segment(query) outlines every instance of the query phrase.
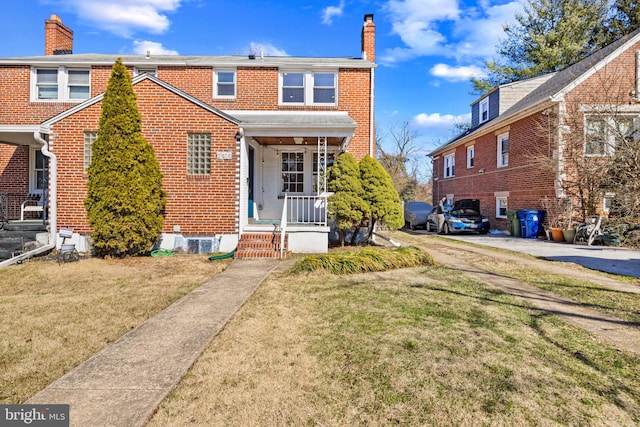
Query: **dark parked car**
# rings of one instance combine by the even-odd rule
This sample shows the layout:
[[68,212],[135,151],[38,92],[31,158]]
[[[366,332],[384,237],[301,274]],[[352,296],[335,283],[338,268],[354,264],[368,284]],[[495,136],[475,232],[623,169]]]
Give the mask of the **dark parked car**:
[[[442,233],[447,234],[454,232],[477,232],[481,234],[487,234],[490,229],[490,224],[488,218],[480,214],[480,204],[478,199],[462,199],[455,202],[450,208],[446,209]],[[433,208],[428,218],[426,227],[427,231],[437,231],[436,208]]]
[[413,230],[418,227],[426,227],[427,221],[427,217],[432,210],[433,206],[424,202],[420,202],[414,201],[405,203],[404,207],[404,211],[405,227]]

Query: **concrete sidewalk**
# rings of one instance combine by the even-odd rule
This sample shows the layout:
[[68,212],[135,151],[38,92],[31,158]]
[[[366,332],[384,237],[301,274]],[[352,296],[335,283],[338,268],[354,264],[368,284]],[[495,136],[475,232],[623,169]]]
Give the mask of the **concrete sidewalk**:
[[132,427],[144,425],[167,394],[175,387],[212,340],[260,285],[269,272],[283,262],[275,260],[234,260],[226,270],[110,345],[28,400],[28,404],[70,404],[70,426],[103,426]]

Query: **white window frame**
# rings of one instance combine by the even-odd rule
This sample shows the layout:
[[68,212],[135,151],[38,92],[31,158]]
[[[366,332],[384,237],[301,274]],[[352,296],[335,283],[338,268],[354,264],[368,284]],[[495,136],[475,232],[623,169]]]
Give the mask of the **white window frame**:
[[[479,123],[483,123],[489,120],[489,97],[486,97],[479,102]],[[483,117],[484,113],[486,113],[486,117]]]
[[[500,218],[504,219],[508,217],[506,213],[508,209],[508,196],[496,196],[496,218]],[[500,212],[502,208],[502,203],[504,203],[504,215],[500,214]]]
[[[278,99],[279,105],[288,105],[307,106],[311,105],[318,106],[334,106],[338,104],[338,83],[339,75],[338,71],[333,69],[321,70],[284,69],[281,69],[279,73],[279,86]],[[289,86],[287,87],[302,89],[303,99],[301,102],[286,101],[283,97],[284,85],[284,76],[290,73],[302,74],[302,86]],[[316,89],[324,90],[333,89],[333,102],[315,102],[314,93]],[[333,74],[334,77],[333,86],[315,86],[315,78],[316,74]]]
[[[220,99],[232,99],[236,98],[237,90],[237,69],[222,69],[214,69],[213,74],[213,97]],[[219,95],[219,87],[220,85],[233,87],[233,93],[230,95]],[[232,82],[219,82],[219,74],[221,73],[232,74],[233,78]]]
[[44,173],[48,171],[48,158],[42,154],[45,164],[45,169],[38,169],[36,166],[36,161],[37,153],[40,152],[41,154],[41,149],[36,147],[31,147],[29,151],[30,154],[29,159],[30,168],[29,166],[29,194],[42,194],[44,189],[45,188],[38,188],[38,172],[41,171]]
[[[67,68],[63,66],[57,67],[35,67],[31,67],[31,102],[83,102],[91,97],[91,72],[90,68]],[[56,82],[57,90],[57,97],[49,99],[39,98],[39,94],[38,87],[46,84],[39,85],[37,80],[38,76],[38,70],[57,70],[57,76]],[[82,83],[70,84],[69,71],[80,71],[87,72],[88,76],[88,81],[86,84]],[[70,92],[72,86],[84,87],[85,85],[88,89],[87,97],[77,98],[72,98]],[[49,86],[54,86],[52,82]]]
[[467,169],[472,168],[474,167],[475,159],[475,146],[471,145],[466,148],[467,157],[466,159]]
[[[297,151],[284,151],[280,152],[280,169],[281,179],[279,191],[280,194],[304,194],[306,178],[305,174],[307,169],[305,164],[306,158],[304,151]],[[301,165],[303,170],[298,170],[297,168],[294,170],[287,168],[287,170],[284,169],[285,161],[291,161],[296,165]],[[295,181],[290,181],[285,177],[290,175],[296,175],[298,179]],[[292,185],[297,187],[296,190],[302,190],[300,191],[290,191]]]
[[[618,143],[616,127],[617,125],[616,118],[622,117],[631,119],[632,127],[636,127],[638,120],[638,114],[621,114],[614,116],[605,116],[601,115],[585,114],[583,127],[584,131],[584,146],[583,144],[584,155],[588,157],[602,157],[614,155],[615,149]],[[589,123],[597,120],[603,123],[602,135],[603,141],[602,153],[587,152],[589,135]]]
[[186,169],[187,175],[194,176],[207,176],[211,174],[211,133],[188,133],[187,138]]
[[443,160],[443,174],[444,178],[450,178],[455,176],[455,152],[444,155]]
[[[508,132],[497,135],[497,167],[500,168],[505,167],[509,165],[509,133]],[[506,143],[507,149],[505,154],[503,148],[506,139]]]

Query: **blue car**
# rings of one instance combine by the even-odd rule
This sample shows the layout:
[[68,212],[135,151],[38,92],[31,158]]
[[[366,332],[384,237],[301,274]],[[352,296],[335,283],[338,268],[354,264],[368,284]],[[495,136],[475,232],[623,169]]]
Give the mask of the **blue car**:
[[[478,199],[462,199],[455,202],[451,207],[447,206],[444,215],[444,222],[442,232],[446,234],[457,232],[476,232],[482,234],[487,234],[490,229],[490,224],[488,218],[480,214],[480,204]],[[433,208],[429,215],[426,227],[427,231],[437,231],[437,217],[436,208]]]

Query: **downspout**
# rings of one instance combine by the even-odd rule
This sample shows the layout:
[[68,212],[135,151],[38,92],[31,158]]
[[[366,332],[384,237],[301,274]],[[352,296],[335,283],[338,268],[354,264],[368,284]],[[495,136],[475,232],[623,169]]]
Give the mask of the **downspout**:
[[374,156],[375,138],[374,134],[375,130],[374,117],[375,117],[374,110],[374,85],[375,87],[374,78],[375,68],[371,68],[371,82],[370,105],[370,128],[369,155],[374,158],[378,156]]
[[57,159],[55,155],[49,151],[49,146],[47,141],[42,138],[39,131],[34,131],[34,138],[41,146],[41,151],[44,156],[49,158],[49,243],[45,245],[7,260],[0,262],[0,268],[11,265],[40,254],[51,250],[56,247],[57,229]]

